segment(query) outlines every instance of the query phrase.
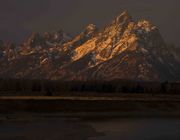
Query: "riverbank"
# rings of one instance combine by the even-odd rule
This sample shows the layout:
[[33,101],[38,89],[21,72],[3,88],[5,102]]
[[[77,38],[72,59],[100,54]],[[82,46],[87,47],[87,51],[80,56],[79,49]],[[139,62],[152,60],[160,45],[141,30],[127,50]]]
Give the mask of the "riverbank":
[[51,97],[45,96],[0,96],[0,112],[24,112],[22,111],[29,112],[64,112],[69,114],[74,113],[73,115],[84,114],[81,112],[85,112],[85,114],[93,112],[96,112],[96,117],[98,113],[109,116],[107,112],[112,112],[110,115],[111,117],[114,112],[114,115],[126,116],[130,116],[158,115],[171,115],[176,116],[176,115],[180,116],[180,95],[155,95],[157,96],[151,95],[130,95],[132,96],[124,95],[120,96],[102,97],[98,97],[92,96],[94,97],[79,96],[73,97],[69,96],[62,96],[64,97],[56,96]]

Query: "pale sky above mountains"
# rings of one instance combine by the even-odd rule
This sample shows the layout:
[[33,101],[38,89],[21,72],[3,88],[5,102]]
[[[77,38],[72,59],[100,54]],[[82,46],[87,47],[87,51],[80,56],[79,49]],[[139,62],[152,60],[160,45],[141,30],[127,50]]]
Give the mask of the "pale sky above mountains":
[[18,42],[22,41],[25,38],[32,32],[54,31],[63,28],[67,32],[73,35],[77,34],[86,27],[87,24],[92,23],[96,24],[100,28],[110,23],[113,18],[118,15],[124,10],[128,10],[134,19],[140,19],[138,18],[148,19],[158,26],[166,42],[175,44],[180,47],[180,39],[179,35],[180,31],[180,0],[1,0],[0,9],[0,39],[7,40]]

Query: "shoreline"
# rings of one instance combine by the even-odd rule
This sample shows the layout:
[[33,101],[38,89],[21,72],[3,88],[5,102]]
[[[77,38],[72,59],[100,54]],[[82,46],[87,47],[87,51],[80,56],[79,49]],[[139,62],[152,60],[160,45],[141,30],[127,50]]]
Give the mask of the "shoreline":
[[[84,114],[88,114],[88,116],[102,116],[106,117],[111,116],[180,116],[180,96],[161,96],[157,95],[157,96],[146,96],[141,95],[137,96],[133,96],[111,97],[70,97],[66,96],[62,97],[34,96],[0,96],[0,113],[12,112],[16,113],[17,112],[37,113],[41,112],[54,113],[60,113],[65,115],[63,116],[78,116],[78,114],[82,116]],[[108,112],[112,112],[109,115]]]

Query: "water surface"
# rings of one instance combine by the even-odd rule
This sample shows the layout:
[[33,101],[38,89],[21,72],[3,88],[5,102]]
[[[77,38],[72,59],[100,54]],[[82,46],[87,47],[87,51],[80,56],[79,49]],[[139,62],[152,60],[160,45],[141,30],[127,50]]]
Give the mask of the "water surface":
[[93,119],[90,117],[76,117],[78,116],[72,117],[65,117],[60,114],[44,114],[40,113],[32,114],[31,113],[27,114],[0,114],[0,140],[180,140],[180,118],[166,118],[160,117],[162,118],[133,118],[117,117],[113,118],[105,117],[99,117],[97,119],[94,113]]

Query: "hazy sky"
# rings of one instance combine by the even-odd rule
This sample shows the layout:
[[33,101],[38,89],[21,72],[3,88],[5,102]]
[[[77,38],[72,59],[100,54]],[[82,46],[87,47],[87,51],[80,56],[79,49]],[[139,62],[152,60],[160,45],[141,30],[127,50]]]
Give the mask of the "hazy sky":
[[0,39],[16,41],[20,41],[26,37],[32,32],[39,31],[49,31],[56,30],[62,28],[67,32],[74,35],[80,32],[84,29],[87,24],[92,23],[96,24],[99,28],[109,23],[114,17],[118,15],[124,10],[128,10],[130,14],[135,18],[133,19],[143,18],[151,20],[154,24],[158,26],[164,38],[168,42],[173,42],[180,46],[180,35],[179,37],[180,29],[180,0],[0,0]]

